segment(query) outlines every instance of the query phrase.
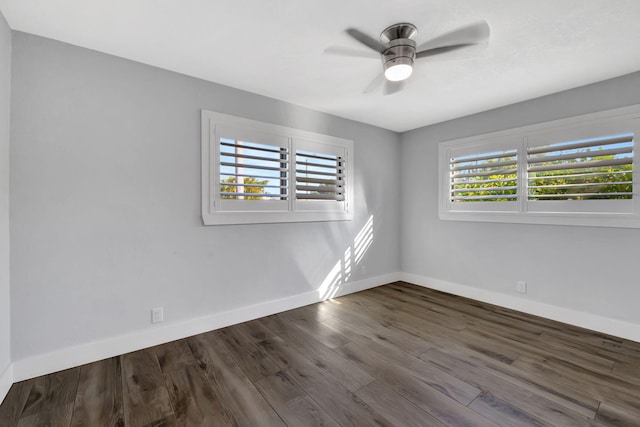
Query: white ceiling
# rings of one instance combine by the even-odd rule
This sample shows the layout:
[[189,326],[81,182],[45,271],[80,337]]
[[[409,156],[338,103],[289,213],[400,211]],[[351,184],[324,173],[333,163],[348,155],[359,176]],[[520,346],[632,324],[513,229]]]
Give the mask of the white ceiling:
[[[335,115],[397,131],[404,131],[640,70],[640,0],[261,0],[0,0],[0,9],[13,29],[55,39],[282,100]],[[432,59],[420,60],[404,91],[389,96],[362,92],[382,69],[378,59],[349,58],[322,54],[327,46],[342,46],[367,51],[343,32],[347,27],[355,27],[376,37],[386,26],[399,22],[411,22],[418,27],[418,45],[442,33],[485,19],[492,31],[487,48],[477,47]]]

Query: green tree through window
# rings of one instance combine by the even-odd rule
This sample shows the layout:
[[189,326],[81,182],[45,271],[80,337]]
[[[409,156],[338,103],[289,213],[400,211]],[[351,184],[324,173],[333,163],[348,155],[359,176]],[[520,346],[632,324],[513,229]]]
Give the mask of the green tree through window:
[[261,180],[253,177],[244,177],[243,183],[236,185],[236,176],[227,178],[220,181],[226,184],[220,184],[220,194],[222,199],[238,199],[240,196],[228,193],[238,193],[238,187],[242,187],[243,189],[242,193],[247,193],[256,194],[256,196],[242,196],[243,199],[248,200],[261,200],[265,196],[261,196],[261,194],[266,194],[264,185],[268,185],[268,179]]

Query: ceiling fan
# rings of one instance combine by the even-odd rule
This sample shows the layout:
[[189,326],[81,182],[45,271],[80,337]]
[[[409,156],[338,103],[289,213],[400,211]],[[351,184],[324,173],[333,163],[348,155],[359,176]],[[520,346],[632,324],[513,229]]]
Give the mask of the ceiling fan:
[[325,53],[345,56],[381,58],[384,72],[374,79],[364,91],[365,93],[369,92],[384,83],[383,92],[385,96],[400,91],[403,87],[404,83],[412,74],[415,60],[430,57],[475,45],[488,40],[490,33],[489,25],[484,21],[476,23],[461,27],[430,40],[418,46],[415,40],[418,32],[417,27],[409,23],[401,23],[392,25],[383,30],[378,40],[371,36],[355,28],[348,28],[345,32],[351,37],[374,52],[364,52],[336,46],[325,48]]

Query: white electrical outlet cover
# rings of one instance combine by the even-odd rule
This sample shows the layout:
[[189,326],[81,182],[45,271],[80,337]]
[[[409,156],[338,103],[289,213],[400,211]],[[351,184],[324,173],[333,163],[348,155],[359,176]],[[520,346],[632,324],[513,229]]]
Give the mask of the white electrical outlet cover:
[[162,322],[164,320],[163,317],[163,307],[156,307],[158,308],[153,308],[151,311],[151,322],[154,323]]

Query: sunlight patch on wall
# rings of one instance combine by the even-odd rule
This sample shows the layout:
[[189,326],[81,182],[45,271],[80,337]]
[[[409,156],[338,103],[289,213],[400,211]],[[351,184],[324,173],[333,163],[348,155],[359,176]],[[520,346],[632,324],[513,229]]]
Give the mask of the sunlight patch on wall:
[[350,245],[345,251],[344,256],[344,279],[346,283],[350,278],[352,273],[352,250]]
[[347,283],[351,278],[355,268],[361,261],[373,242],[374,235],[373,230],[373,215],[371,215],[355,237],[353,243],[345,249],[343,257],[339,259],[327,275],[318,289],[319,297],[323,300],[331,299],[337,294],[343,284]]
[[328,299],[332,298],[336,294],[340,287],[343,282],[342,273],[342,260],[338,260],[338,261],[326,277],[318,290],[321,299]]
[[370,216],[368,220],[360,231],[356,236],[354,240],[354,251],[355,263],[359,264],[365,254],[371,245],[373,241],[373,216]]

